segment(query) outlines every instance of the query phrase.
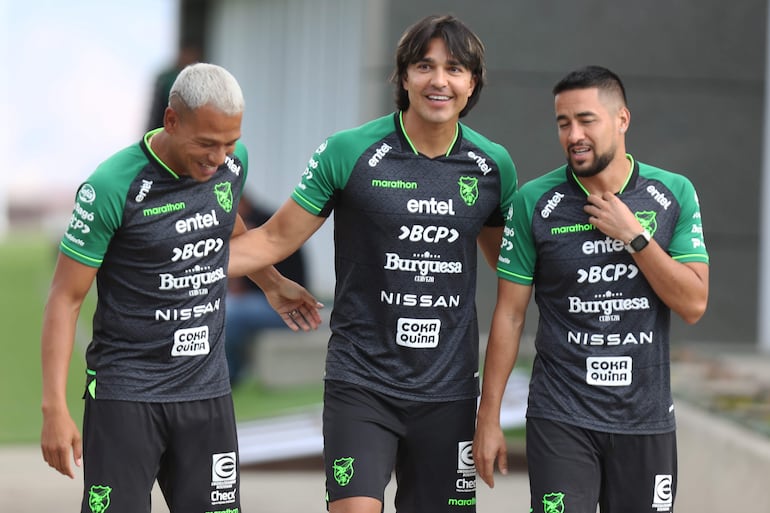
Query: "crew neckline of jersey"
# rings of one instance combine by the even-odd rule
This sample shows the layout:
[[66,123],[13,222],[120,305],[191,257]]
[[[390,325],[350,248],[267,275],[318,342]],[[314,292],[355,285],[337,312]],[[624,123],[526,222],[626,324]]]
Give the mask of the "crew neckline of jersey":
[[160,128],[154,129],[146,133],[144,137],[144,143],[147,150],[163,168],[171,174],[174,178],[179,179],[180,177],[169,167],[162,161],[152,148],[150,144],[151,139],[164,128],[160,127]]
[[[630,154],[626,152],[626,158],[630,163],[630,169],[625,181],[624,182],[617,194],[623,193],[628,185],[633,175],[635,166],[635,162],[634,157]],[[580,181],[573,171],[570,169],[573,178],[583,192],[588,196],[590,193]]]
[[[399,111],[399,121],[401,130],[407,142],[413,151],[416,155],[420,155],[419,151],[414,146],[406,131],[403,120],[403,111]],[[455,134],[444,156],[448,157],[457,141],[459,134],[459,123],[456,123]]]

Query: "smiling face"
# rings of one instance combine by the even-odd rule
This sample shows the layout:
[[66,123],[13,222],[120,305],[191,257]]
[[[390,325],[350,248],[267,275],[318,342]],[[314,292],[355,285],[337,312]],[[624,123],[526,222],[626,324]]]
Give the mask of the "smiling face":
[[164,129],[169,135],[170,147],[167,165],[179,175],[188,176],[197,181],[202,182],[209,181],[224,162],[226,155],[234,153],[236,141],[241,137],[242,113],[228,115],[208,105],[190,111],[184,106],[166,109]]
[[559,139],[569,164],[577,177],[588,177],[596,175],[606,168],[616,159],[625,159],[625,142],[624,135],[630,119],[630,113],[623,103],[609,93],[601,92],[597,87],[564,90],[555,96],[555,108]]
[[402,81],[402,86],[409,96],[409,108],[407,112],[415,121],[432,124],[456,124],[460,116],[474,90],[476,80],[472,73],[449,53],[444,40],[440,38],[432,38],[424,55],[419,61],[409,65]]

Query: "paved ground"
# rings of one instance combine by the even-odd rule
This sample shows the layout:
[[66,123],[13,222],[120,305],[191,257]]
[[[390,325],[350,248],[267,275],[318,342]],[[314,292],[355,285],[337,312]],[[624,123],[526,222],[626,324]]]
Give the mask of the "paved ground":
[[[0,512],[27,513],[78,512],[82,487],[82,473],[74,480],[61,476],[44,463],[37,447],[0,447]],[[287,470],[281,471],[249,470],[242,473],[242,508],[245,513],[267,512],[272,513],[322,513],[326,511],[323,500],[324,490],[324,477],[319,470]],[[487,512],[528,512],[529,491],[526,474],[519,472],[506,476],[499,476],[494,490],[490,490],[484,485],[479,489],[478,498],[479,510]],[[153,513],[167,513],[168,509],[156,489],[153,498]],[[388,486],[385,512],[392,512],[393,486]]]

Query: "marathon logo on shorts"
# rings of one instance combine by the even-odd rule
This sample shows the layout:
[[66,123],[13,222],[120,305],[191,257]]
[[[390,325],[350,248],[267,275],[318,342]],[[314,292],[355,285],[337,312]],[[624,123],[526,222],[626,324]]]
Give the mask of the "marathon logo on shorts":
[[399,318],[397,324],[396,343],[400,346],[412,348],[434,348],[438,346],[441,323],[440,319],[427,319]]
[[210,349],[209,342],[209,333],[208,326],[201,326],[203,327],[179,329],[174,334],[174,343],[171,355],[175,357],[180,356],[192,356],[209,354]]
[[627,356],[620,356],[616,357],[588,357],[586,360],[586,380],[587,384],[597,386],[626,386],[632,384],[632,358]]

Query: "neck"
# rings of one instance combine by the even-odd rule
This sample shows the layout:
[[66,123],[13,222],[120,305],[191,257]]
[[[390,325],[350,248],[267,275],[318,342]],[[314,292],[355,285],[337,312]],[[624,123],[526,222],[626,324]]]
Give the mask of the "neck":
[[432,123],[422,120],[419,116],[410,114],[411,111],[400,112],[400,117],[403,130],[414,151],[432,158],[448,154],[455,142],[458,135],[458,123],[456,119],[452,122],[436,123]]
[[574,176],[584,190],[589,194],[595,194],[600,195],[607,192],[614,194],[622,192],[628,182],[632,170],[633,162],[629,155],[623,154],[622,158],[616,158],[603,170],[594,176],[588,177]]

